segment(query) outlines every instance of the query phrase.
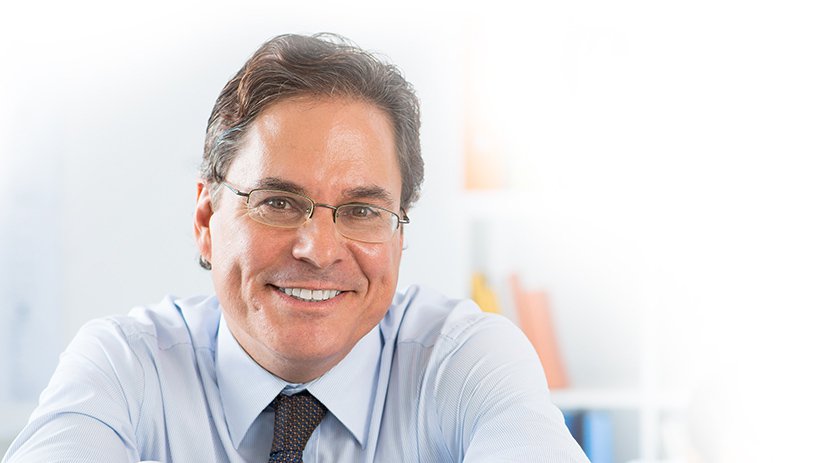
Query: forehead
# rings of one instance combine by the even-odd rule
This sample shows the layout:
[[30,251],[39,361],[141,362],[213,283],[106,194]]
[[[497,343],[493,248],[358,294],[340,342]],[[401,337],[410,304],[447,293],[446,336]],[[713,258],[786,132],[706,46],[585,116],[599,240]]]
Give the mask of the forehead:
[[276,179],[294,184],[310,195],[318,196],[317,200],[335,200],[342,191],[382,188],[398,203],[401,192],[401,178],[397,157],[393,128],[387,115],[383,110],[370,103],[359,100],[343,98],[302,98],[290,99],[272,104],[260,113],[249,128],[227,174],[228,180],[249,188],[263,187],[267,179]]

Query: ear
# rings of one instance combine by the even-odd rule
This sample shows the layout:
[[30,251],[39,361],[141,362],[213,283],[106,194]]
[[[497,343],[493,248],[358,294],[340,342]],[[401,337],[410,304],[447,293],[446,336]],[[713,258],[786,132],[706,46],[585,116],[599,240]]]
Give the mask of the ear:
[[194,234],[199,252],[202,257],[209,262],[211,261],[211,239],[210,220],[213,214],[213,205],[207,183],[200,179],[197,183],[197,195],[194,219]]

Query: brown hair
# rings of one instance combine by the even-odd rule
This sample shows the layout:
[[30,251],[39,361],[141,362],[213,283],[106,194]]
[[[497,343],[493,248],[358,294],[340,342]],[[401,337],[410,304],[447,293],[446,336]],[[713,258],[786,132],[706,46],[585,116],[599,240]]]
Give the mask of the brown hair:
[[225,180],[226,173],[237,152],[245,132],[260,112],[273,103],[297,96],[338,96],[362,99],[384,110],[392,121],[402,182],[400,205],[405,211],[418,199],[424,173],[419,136],[420,121],[418,100],[410,83],[406,81],[398,68],[363,50],[341,36],[326,33],[309,36],[288,34],[275,37],[262,45],[225,86],[217,99],[208,122],[203,160],[200,170],[202,179],[213,185]]

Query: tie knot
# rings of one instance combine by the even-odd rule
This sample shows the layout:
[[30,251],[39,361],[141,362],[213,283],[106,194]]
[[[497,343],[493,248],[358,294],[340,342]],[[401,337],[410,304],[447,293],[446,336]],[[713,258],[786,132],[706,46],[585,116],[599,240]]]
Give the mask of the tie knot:
[[275,418],[274,433],[269,463],[278,462],[302,462],[302,453],[311,435],[323,418],[326,412],[326,407],[308,392],[304,391],[290,396],[279,394],[273,402]]

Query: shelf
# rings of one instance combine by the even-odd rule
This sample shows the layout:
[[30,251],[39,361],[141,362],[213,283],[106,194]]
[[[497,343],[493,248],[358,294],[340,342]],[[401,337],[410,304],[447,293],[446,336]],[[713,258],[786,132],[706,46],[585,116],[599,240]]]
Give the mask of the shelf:
[[582,389],[551,390],[551,398],[554,404],[563,410],[587,409],[638,410],[650,408],[669,411],[684,410],[687,406],[687,395],[682,392],[672,391],[655,394],[648,394],[635,390]]

